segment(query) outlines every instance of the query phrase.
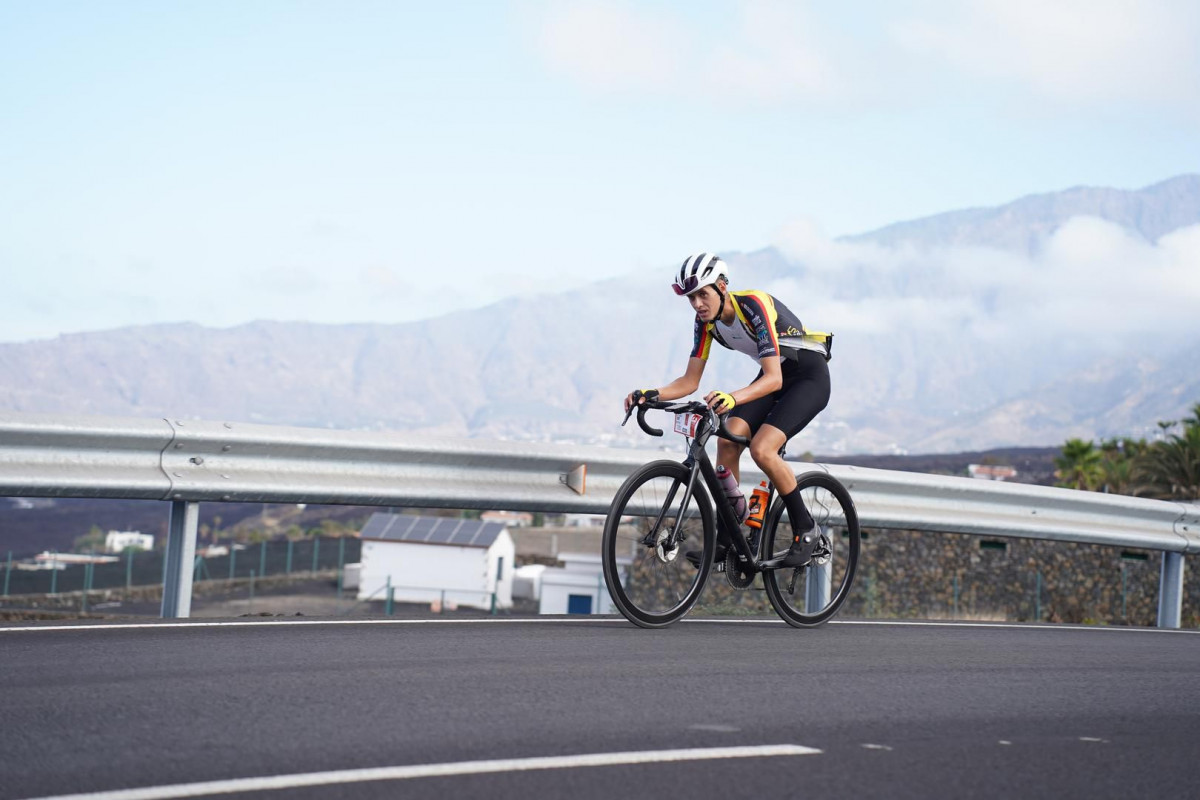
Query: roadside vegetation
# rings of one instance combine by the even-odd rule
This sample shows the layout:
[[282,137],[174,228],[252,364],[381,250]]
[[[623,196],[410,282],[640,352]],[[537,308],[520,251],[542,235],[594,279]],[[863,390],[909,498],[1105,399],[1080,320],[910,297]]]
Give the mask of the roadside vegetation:
[[1063,487],[1180,501],[1200,500],[1200,403],[1195,403],[1189,417],[1176,421],[1160,421],[1161,437],[1153,441],[1125,438],[1103,440],[1098,444],[1080,439],[1070,439],[1063,446],[1060,457],[1055,458],[1057,485]]

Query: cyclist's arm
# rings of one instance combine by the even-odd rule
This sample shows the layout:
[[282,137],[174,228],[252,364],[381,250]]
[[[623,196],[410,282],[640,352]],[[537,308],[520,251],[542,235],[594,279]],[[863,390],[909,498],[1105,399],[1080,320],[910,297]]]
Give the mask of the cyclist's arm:
[[684,375],[677,378],[670,383],[659,388],[659,399],[665,401],[675,400],[691,394],[697,390],[707,362],[703,358],[691,357]]
[[746,387],[732,393],[735,403],[739,405],[755,400],[773,393],[782,388],[782,371],[780,357],[776,354],[759,359],[763,374]]

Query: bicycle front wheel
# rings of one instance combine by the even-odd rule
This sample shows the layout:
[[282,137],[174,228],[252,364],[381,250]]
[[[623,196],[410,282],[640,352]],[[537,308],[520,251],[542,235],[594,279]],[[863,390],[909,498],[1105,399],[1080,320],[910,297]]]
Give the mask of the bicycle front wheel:
[[[809,627],[822,624],[834,616],[846,599],[855,575],[860,549],[860,531],[857,513],[849,493],[839,481],[824,472],[809,472],[796,477],[804,503],[820,530],[819,544],[811,563],[805,567],[766,571],[763,576],[766,595],[779,616],[794,627]],[[774,503],[764,524],[765,557],[769,558],[787,551],[792,541],[792,525],[781,520],[786,506],[780,498]]]
[[[686,490],[691,470],[675,461],[658,461],[643,466],[630,476],[618,491],[610,507],[603,534],[602,557],[604,576],[612,600],[624,616],[636,625],[649,628],[666,626],[682,617],[697,600],[711,569],[715,543],[715,529],[711,505],[699,479],[690,496]],[[700,552],[699,569],[693,566],[685,555],[690,549]]]

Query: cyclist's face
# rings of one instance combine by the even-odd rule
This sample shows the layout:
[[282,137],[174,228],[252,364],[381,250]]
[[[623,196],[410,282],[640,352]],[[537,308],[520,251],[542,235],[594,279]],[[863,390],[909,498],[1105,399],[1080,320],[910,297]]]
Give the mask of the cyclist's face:
[[711,319],[718,309],[720,302],[720,295],[714,286],[708,285],[688,296],[689,301],[696,314],[706,320]]

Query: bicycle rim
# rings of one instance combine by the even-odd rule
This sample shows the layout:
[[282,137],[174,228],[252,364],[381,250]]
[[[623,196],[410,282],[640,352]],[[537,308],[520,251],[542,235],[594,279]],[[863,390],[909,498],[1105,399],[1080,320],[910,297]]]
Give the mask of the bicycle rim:
[[[605,523],[603,546],[604,577],[613,602],[627,619],[641,627],[660,627],[678,620],[696,602],[710,571],[715,538],[711,507],[699,479],[685,509],[683,502],[690,470],[678,462],[660,461],[646,465],[630,476],[615,496]],[[684,556],[688,550],[702,551],[701,567],[698,571]],[[681,538],[673,544],[671,538],[678,520]]]
[[[860,550],[860,532],[857,514],[848,491],[834,477],[822,472],[810,472],[797,477],[804,504],[821,530],[823,552],[807,567],[769,571],[764,574],[764,585],[769,600],[779,616],[794,627],[809,627],[824,623],[835,615],[847,597],[853,582]],[[780,498],[773,506],[765,523],[765,554],[768,558],[787,551],[792,541],[791,522],[781,520],[786,507]]]

